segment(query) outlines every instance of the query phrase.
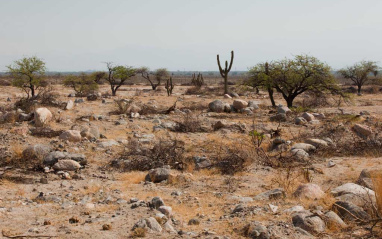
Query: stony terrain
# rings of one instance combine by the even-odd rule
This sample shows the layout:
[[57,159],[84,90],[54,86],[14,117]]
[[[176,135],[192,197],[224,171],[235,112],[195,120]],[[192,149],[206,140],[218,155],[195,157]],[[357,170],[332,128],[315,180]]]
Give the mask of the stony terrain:
[[[382,113],[382,94],[368,94],[353,97],[351,104],[333,105],[307,109],[302,108],[290,109],[284,106],[271,108],[265,93],[234,94],[222,96],[218,94],[186,95],[187,86],[176,86],[173,96],[168,97],[165,91],[154,91],[143,85],[124,86],[116,98],[107,96],[108,86],[102,86],[99,94],[82,97],[70,97],[73,91],[60,85],[54,85],[54,101],[47,104],[36,102],[25,109],[14,104],[22,97],[22,92],[12,87],[0,85],[0,238],[127,238],[131,237],[164,238],[379,238],[379,223],[369,232],[374,222],[378,222],[382,189],[377,180],[382,168],[381,161],[382,151],[379,133]],[[276,96],[277,104],[285,104],[281,97]]]

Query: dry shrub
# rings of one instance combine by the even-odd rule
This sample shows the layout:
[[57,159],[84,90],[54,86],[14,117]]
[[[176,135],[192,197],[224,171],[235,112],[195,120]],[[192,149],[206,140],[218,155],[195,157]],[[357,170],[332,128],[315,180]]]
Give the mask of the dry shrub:
[[140,227],[136,228],[133,231],[131,236],[134,238],[138,237],[141,238],[146,236],[146,229],[142,228],[138,228]]
[[236,144],[230,145],[221,145],[218,150],[211,158],[214,166],[219,169],[222,174],[229,175],[233,175],[237,173],[246,171],[250,165],[252,165],[258,158],[252,146],[244,142]]
[[11,148],[11,156],[7,158],[7,159],[2,166],[12,166],[14,167],[27,169],[40,170],[42,167],[42,161],[36,157],[31,155],[23,154],[23,147],[20,145],[15,144]]
[[121,175],[119,179],[122,181],[126,182],[130,184],[137,184],[143,181],[144,181],[146,174],[145,172],[137,171],[130,171],[132,172],[125,173]]
[[189,109],[187,110],[196,111],[200,111],[207,110],[208,108],[208,102],[204,101],[199,102],[191,101],[187,101],[182,103],[183,107],[180,108],[180,110]]
[[302,182],[306,183],[311,181],[307,181],[305,175],[304,177],[304,172],[305,172],[302,168],[290,165],[289,166],[282,168],[277,169],[277,171],[271,181],[273,185],[277,185],[277,187],[282,188],[289,194],[293,193]]
[[333,144],[329,144],[329,146],[321,149],[317,152],[318,155],[323,156],[357,156],[378,157],[382,156],[382,137],[377,133],[382,132],[379,128],[375,129],[376,134],[368,138],[363,138],[359,136],[354,132],[347,127],[342,124],[336,124],[331,122],[324,124],[320,131],[314,133],[310,136],[321,138],[330,138],[333,142]]
[[57,137],[63,133],[65,131],[61,130],[54,130],[49,127],[38,127],[30,129],[32,135],[36,137],[43,137],[50,138]]
[[38,102],[36,99],[29,98],[21,98],[21,99],[15,102],[15,108],[21,109],[26,112],[29,113],[34,111]]
[[168,139],[160,138],[154,142],[153,148],[145,147],[140,143],[136,140],[130,140],[128,145],[125,150],[117,160],[112,161],[112,166],[116,167],[121,168],[125,171],[146,171],[155,168],[162,167],[165,165],[170,165],[172,168],[183,169],[185,160],[184,153],[185,149],[184,142],[176,139]]
[[127,99],[117,99],[119,100],[114,100],[116,108],[116,110],[111,113],[116,114],[128,114],[130,113],[130,109],[133,104],[134,106],[135,99],[125,100]]
[[188,88],[185,93],[187,95],[202,95],[206,92],[205,91],[203,87],[196,86],[193,86],[193,87]]
[[200,119],[201,117],[199,114],[191,112],[192,113],[187,113],[182,116],[182,120],[177,122],[177,126],[175,127],[175,131],[178,132],[193,132],[191,133],[198,132],[205,132],[204,128],[202,126],[202,120]]
[[10,80],[2,78],[0,78],[0,86],[11,86],[12,85]]

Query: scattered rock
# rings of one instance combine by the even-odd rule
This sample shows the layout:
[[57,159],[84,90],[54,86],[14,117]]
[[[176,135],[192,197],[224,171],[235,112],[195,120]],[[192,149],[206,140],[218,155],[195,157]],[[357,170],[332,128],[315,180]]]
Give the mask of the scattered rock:
[[218,113],[227,112],[231,111],[230,110],[230,106],[229,104],[224,102],[220,100],[216,100],[214,101],[210,103],[209,102],[209,107],[210,111]]
[[73,142],[80,142],[82,138],[80,132],[81,131],[73,130],[66,130],[68,131],[64,131],[59,137],[59,139],[66,141]]
[[271,238],[269,233],[266,227],[259,222],[255,221],[253,221],[245,226],[243,230],[244,231],[244,235],[247,237],[255,239],[267,239]]
[[284,189],[280,188],[277,188],[277,189],[270,190],[263,193],[259,194],[254,197],[254,200],[275,200],[285,198],[286,196]]
[[291,149],[301,149],[307,152],[315,151],[316,149],[316,147],[311,144],[303,143],[295,143],[297,144],[293,144]]
[[274,121],[283,122],[287,121],[287,117],[285,113],[279,113],[275,115],[270,117],[270,121]]
[[150,170],[148,174],[151,181],[151,182],[156,183],[163,182],[161,181],[168,180],[170,174],[170,170],[166,168],[158,168]]
[[34,111],[34,115],[35,125],[38,127],[42,127],[46,125],[46,124],[50,122],[53,116],[51,112],[46,108],[38,108]]
[[307,121],[309,122],[315,119],[314,115],[306,112],[305,112],[300,116],[302,117]]
[[340,201],[336,201],[332,206],[332,210],[336,212],[344,221],[351,221],[360,222],[370,220],[370,215],[365,212],[362,208],[355,205],[349,202]]
[[371,128],[365,125],[357,124],[355,124],[353,128],[356,133],[362,137],[366,138],[370,136],[373,132]]
[[310,233],[317,234],[324,232],[326,228],[325,223],[318,215],[313,214],[308,211],[300,211],[302,212],[297,212],[292,218],[293,225],[296,227],[302,228],[304,230]]
[[246,101],[238,99],[236,99],[235,101],[234,99],[233,106],[237,111],[245,108],[249,105],[248,104]]
[[308,183],[306,184],[300,185],[294,193],[293,195],[296,197],[301,198],[314,199],[318,199],[322,198],[325,194],[320,187],[320,186],[317,185],[312,183]]
[[328,145],[328,144],[325,140],[317,139],[307,139],[305,142],[314,146],[318,148],[327,147]]
[[25,159],[32,159],[36,158],[42,161],[50,152],[51,150],[52,149],[48,146],[40,144],[35,144],[37,145],[30,146],[25,149],[22,154]]
[[75,171],[82,167],[81,166],[78,162],[77,162],[73,160],[67,160],[63,159],[65,160],[60,160],[56,163],[53,165],[53,169],[55,169],[57,171]]
[[65,108],[66,110],[70,110],[73,109],[74,105],[74,102],[71,100],[69,100],[66,104]]
[[190,219],[188,223],[188,225],[199,225],[200,224],[200,220],[197,218],[192,218],[194,219]]

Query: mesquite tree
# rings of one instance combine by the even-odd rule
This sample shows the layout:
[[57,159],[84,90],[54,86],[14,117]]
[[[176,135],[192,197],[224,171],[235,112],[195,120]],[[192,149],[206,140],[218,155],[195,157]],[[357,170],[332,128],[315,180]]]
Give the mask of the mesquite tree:
[[376,77],[378,73],[379,68],[376,63],[377,62],[369,61],[362,61],[357,63],[352,66],[347,67],[338,71],[345,79],[350,79],[353,83],[357,85],[358,89],[358,95],[359,93],[360,95],[362,86],[371,79],[370,77],[373,73],[374,77]]
[[230,71],[232,67],[234,56],[234,51],[231,51],[231,58],[229,66],[227,61],[225,61],[225,66],[224,70],[221,66],[220,62],[219,55],[217,55],[217,61],[219,69],[219,71],[221,75],[224,79],[224,94],[228,94],[228,74]]
[[[164,68],[157,69],[157,70],[153,72],[152,73],[148,67],[142,67],[136,70],[137,73],[141,74],[141,76],[149,82],[153,90],[157,90],[156,89],[161,83],[161,81],[169,76],[169,72]],[[156,80],[156,84],[155,82]]]
[[7,66],[8,72],[13,78],[12,84],[17,87],[22,89],[27,93],[28,99],[30,93],[32,97],[34,97],[38,88],[43,85],[42,77],[45,75],[45,69],[46,71],[45,63],[40,59],[34,56],[35,57],[26,58],[26,57],[20,60],[14,62],[14,64]]
[[338,87],[334,78],[331,73],[331,69],[327,64],[320,61],[314,57],[306,55],[298,55],[293,59],[286,59],[275,62],[273,66],[273,74],[274,79],[272,82],[274,87],[283,97],[286,102],[288,107],[292,107],[294,99],[299,95],[307,91],[318,92],[316,93],[328,91],[333,93],[338,91]]
[[132,67],[128,66],[114,66],[111,62],[107,62],[109,63],[106,63],[108,70],[108,74],[106,80],[110,84],[113,97],[114,96],[116,96],[117,91],[125,82],[127,80],[136,74],[136,70]]

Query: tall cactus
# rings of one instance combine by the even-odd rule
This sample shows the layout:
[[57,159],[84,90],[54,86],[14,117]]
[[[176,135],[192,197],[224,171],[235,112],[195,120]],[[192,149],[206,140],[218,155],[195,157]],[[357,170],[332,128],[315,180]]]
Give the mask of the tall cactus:
[[225,62],[225,66],[224,70],[221,66],[220,62],[219,55],[217,55],[217,61],[219,68],[220,73],[221,75],[224,79],[224,94],[228,94],[228,74],[230,71],[232,67],[234,56],[234,51],[231,51],[231,58],[230,63],[228,68],[228,61]]
[[165,86],[165,87],[167,91],[168,96],[171,96],[172,94],[172,90],[173,92],[174,86],[172,81],[172,77],[169,77],[171,78],[167,79]]

